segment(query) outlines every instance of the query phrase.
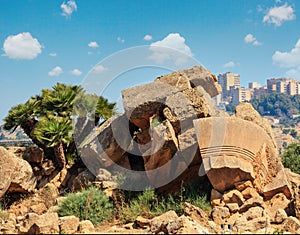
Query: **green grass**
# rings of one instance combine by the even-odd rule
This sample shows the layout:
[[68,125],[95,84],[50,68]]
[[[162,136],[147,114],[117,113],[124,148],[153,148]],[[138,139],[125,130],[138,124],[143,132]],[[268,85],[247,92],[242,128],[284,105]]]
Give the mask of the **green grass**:
[[150,219],[154,217],[162,214],[170,210],[174,210],[178,215],[184,214],[184,203],[188,202],[206,211],[210,211],[211,209],[209,198],[206,191],[201,188],[191,184],[192,185],[185,185],[179,193],[175,195],[158,196],[153,189],[148,189],[136,195],[133,193],[129,193],[129,197],[124,205],[119,212],[119,216],[120,220],[124,223],[133,222],[139,215]]
[[77,217],[81,220],[89,220],[95,225],[100,224],[106,220],[112,219],[113,211],[113,204],[109,200],[105,193],[94,187],[91,187],[79,193],[72,193],[68,194],[66,198],[59,206],[58,212],[59,216],[66,216],[73,215]]

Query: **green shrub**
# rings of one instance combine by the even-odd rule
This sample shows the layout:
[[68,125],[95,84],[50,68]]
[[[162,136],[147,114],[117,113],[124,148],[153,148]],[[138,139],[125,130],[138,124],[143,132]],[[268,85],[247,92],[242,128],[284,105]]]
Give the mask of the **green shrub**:
[[129,192],[131,198],[127,202],[121,209],[119,213],[120,220],[124,223],[133,222],[138,215],[142,216],[146,218],[152,218],[156,216],[160,215],[170,210],[173,210],[179,215],[183,214],[184,210],[184,203],[188,202],[206,211],[211,210],[209,199],[207,195],[208,191],[209,191],[208,186],[204,185],[204,190],[202,186],[201,188],[196,186],[198,185],[188,184],[184,186],[183,185],[180,192],[174,195],[160,196],[156,195],[154,190],[148,189],[140,193],[135,197]]
[[79,193],[72,193],[68,194],[65,200],[59,206],[58,212],[59,216],[66,216],[73,215],[77,217],[81,220],[90,220],[94,225],[101,224],[105,220],[109,220],[113,213],[113,206],[109,199],[104,192],[94,187],[91,187]]
[[284,167],[288,168],[292,171],[298,174],[300,174],[300,143],[293,143],[289,145],[288,145],[284,152],[281,156],[282,162],[284,166]]

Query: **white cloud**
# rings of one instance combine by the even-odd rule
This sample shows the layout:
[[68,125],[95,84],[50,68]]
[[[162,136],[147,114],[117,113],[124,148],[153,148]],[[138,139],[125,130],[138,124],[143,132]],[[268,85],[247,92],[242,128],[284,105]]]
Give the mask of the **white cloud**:
[[227,62],[227,63],[223,65],[223,68],[229,68],[234,67],[238,64],[234,63],[236,62],[231,61]]
[[290,21],[296,19],[296,15],[294,14],[294,10],[292,6],[289,6],[286,2],[284,5],[277,7],[276,6],[269,9],[267,13],[263,18],[263,22],[265,23],[274,24],[277,26],[281,26],[281,24],[285,21]]
[[63,71],[61,67],[57,66],[54,68],[49,72],[48,73],[49,76],[59,76],[62,72],[63,74]]
[[77,69],[72,69],[74,70],[70,71],[71,74],[75,76],[80,76],[82,73],[83,72]]
[[247,34],[244,38],[245,43],[254,45],[257,46],[262,44],[251,34]]
[[107,70],[107,68],[102,65],[97,65],[93,68],[93,72],[97,73],[101,73]]
[[126,42],[124,41],[126,40],[120,37],[118,37],[117,40],[118,42],[122,43]]
[[49,56],[54,57],[58,56],[57,55],[57,53],[50,53]]
[[5,53],[5,55],[12,59],[33,59],[37,57],[42,51],[41,49],[42,47],[38,40],[35,38],[33,38],[29,32],[25,32],[15,35],[8,36],[5,40],[3,45],[3,49]]
[[285,74],[285,77],[297,79],[299,80],[300,78],[300,67],[299,67],[292,69],[288,70]]
[[99,47],[98,43],[94,41],[92,42],[91,42],[87,45],[90,47],[95,48]]
[[300,67],[300,40],[299,38],[293,49],[292,48],[290,52],[283,52],[277,51],[273,54],[272,58],[273,62],[277,64],[281,67],[293,68],[294,67]]
[[178,65],[183,64],[187,61],[187,57],[192,57],[193,55],[190,48],[185,44],[185,38],[183,37],[178,33],[170,33],[170,34],[160,41],[155,42],[150,44],[150,49],[153,53],[150,57],[150,59],[154,60],[156,63],[161,64],[165,62],[165,61],[172,60]]
[[148,41],[152,40],[152,36],[147,34],[148,35],[145,35],[143,39],[146,41]]
[[71,16],[71,14],[75,11],[77,11],[77,5],[75,1],[74,0],[70,0],[66,2],[64,2],[61,4],[62,14],[62,15],[67,17]]

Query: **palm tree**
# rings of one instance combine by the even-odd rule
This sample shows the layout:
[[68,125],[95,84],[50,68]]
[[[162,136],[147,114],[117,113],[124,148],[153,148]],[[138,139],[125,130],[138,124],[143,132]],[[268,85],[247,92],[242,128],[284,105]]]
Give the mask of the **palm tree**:
[[19,104],[15,106],[10,109],[8,114],[4,119],[4,129],[7,130],[12,130],[13,133],[19,125],[20,126],[28,137],[32,139],[33,142],[39,146],[39,147],[44,148],[44,145],[37,140],[32,133],[38,121],[37,122],[38,111],[39,113],[39,108],[41,104],[41,97],[39,96],[34,96],[29,99],[25,104]]
[[64,145],[65,143],[68,147],[72,140],[72,124],[70,119],[68,118],[56,117],[51,119],[45,118],[40,119],[35,128],[34,133],[35,137],[41,142],[45,144],[47,147],[51,147],[54,149],[54,153],[60,169],[65,168],[66,164]]
[[98,99],[95,111],[95,124],[98,125],[100,120],[101,122],[101,123],[105,120],[106,120],[116,113],[116,103],[109,103],[107,99],[106,99],[101,96],[99,96]]

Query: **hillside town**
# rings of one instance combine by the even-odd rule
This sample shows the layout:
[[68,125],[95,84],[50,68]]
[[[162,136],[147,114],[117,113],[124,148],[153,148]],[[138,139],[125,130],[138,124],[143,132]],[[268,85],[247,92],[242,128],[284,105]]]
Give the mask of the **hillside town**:
[[300,95],[300,84],[298,80],[290,78],[273,78],[267,79],[267,85],[260,86],[262,85],[257,82],[248,82],[248,88],[241,86],[240,79],[240,75],[235,73],[228,72],[218,75],[218,82],[222,87],[222,94],[219,94],[215,99],[217,106],[222,109],[225,109],[225,105],[231,103],[235,106],[242,102],[249,101],[254,98],[256,98],[264,94],[275,93],[273,92],[279,93],[283,93],[289,95]]

